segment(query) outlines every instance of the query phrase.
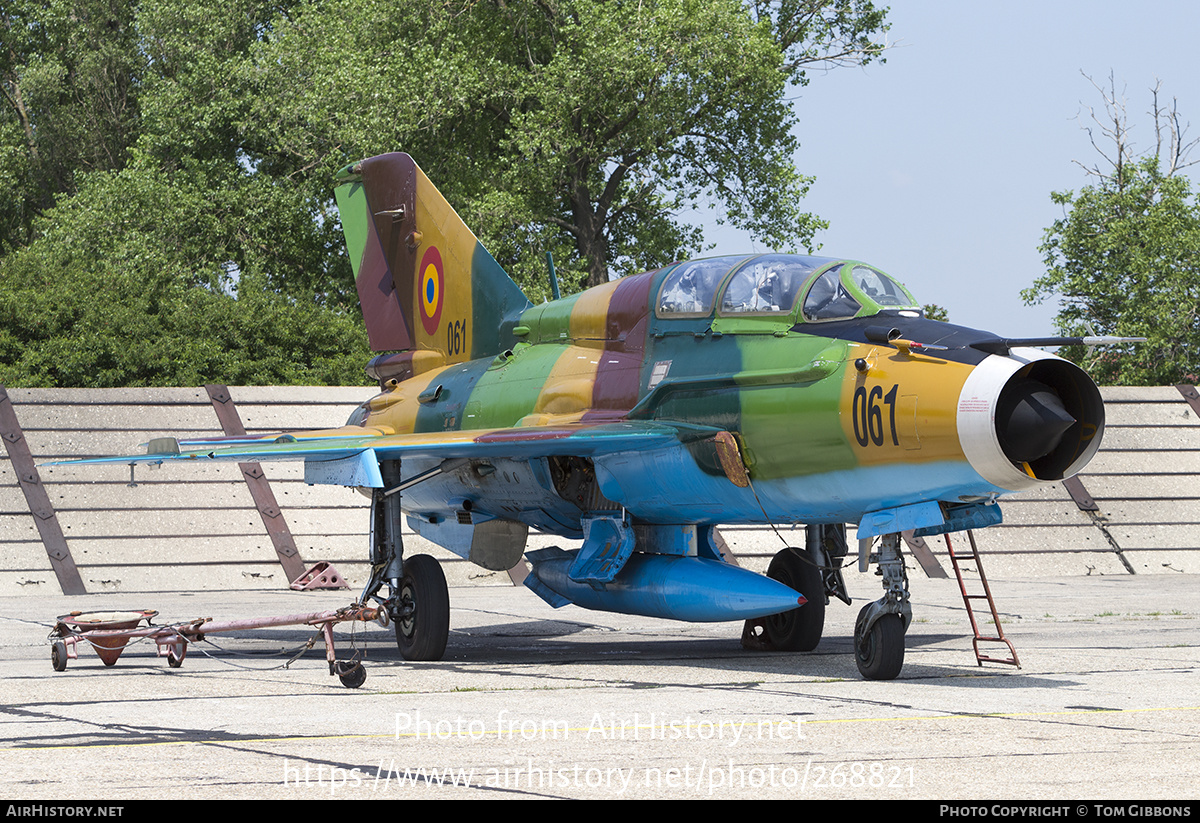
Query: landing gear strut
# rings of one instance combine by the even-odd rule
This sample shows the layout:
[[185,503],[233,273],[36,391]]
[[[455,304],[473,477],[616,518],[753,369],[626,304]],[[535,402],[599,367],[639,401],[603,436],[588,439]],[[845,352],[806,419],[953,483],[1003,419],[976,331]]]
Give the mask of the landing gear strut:
[[[912,620],[907,578],[900,549],[900,534],[883,535],[878,555],[871,558],[877,561],[885,590],[885,596],[863,607],[857,618],[854,639],[855,658],[860,673],[868,680],[890,680],[898,676],[904,662],[904,635]],[[860,552],[867,551],[866,547],[860,547]],[[865,565],[864,558],[859,563]]]
[[[373,598],[386,608],[395,626],[397,644],[404,659],[416,661],[440,661],[446,647],[449,628],[449,595],[444,575],[437,560],[429,555],[417,555],[404,559],[401,532],[400,461],[383,461],[380,466],[385,488],[374,492],[371,511],[371,576],[360,598],[362,604]],[[390,590],[387,599],[378,594],[385,582]]]

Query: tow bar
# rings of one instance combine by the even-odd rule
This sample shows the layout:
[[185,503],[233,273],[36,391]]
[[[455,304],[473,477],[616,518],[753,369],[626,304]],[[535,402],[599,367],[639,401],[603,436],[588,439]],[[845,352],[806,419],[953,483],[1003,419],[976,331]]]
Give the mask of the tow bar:
[[52,666],[56,672],[65,671],[68,660],[78,659],[78,644],[83,640],[93,647],[105,666],[113,666],[131,638],[151,638],[157,645],[157,656],[166,657],[169,667],[179,668],[185,659],[189,643],[201,641],[208,635],[263,628],[296,625],[306,625],[319,628],[324,638],[330,675],[337,675],[343,685],[349,688],[359,688],[366,679],[365,669],[357,659],[340,661],[336,658],[332,628],[335,624],[348,621],[375,622],[386,628],[391,621],[386,609],[355,604],[339,609],[313,613],[215,622],[207,617],[165,626],[153,626],[150,621],[159,613],[153,610],[114,612],[74,612],[60,617],[50,634]]

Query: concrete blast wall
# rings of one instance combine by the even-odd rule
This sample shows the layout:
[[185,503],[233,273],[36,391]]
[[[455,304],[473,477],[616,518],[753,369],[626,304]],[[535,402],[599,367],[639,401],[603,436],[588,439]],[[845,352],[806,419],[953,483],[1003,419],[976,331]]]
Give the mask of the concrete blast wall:
[[[32,458],[81,583],[88,593],[276,588],[289,582],[238,465],[138,467],[133,487],[128,466],[39,466],[54,459],[137,452],[152,436],[218,436],[222,429],[205,388],[171,389],[7,389],[7,394]],[[1200,573],[1200,420],[1176,388],[1104,388],[1109,420],[1103,449],[1079,480],[1097,509],[1083,512],[1061,483],[1003,504],[1005,523],[976,535],[990,576]],[[282,518],[304,565],[329,560],[346,576],[355,595],[364,582],[368,500],[353,489],[304,485],[299,464],[263,463],[279,509],[267,518]],[[0,572],[0,594],[58,595],[63,591],[43,539],[46,511],[29,505],[12,455],[19,444],[5,431],[6,450],[0,457],[0,543],[5,561]],[[250,432],[341,426],[355,407],[373,393],[369,387],[234,387],[229,390],[245,428]],[[724,536],[742,564],[761,570],[783,542],[770,528],[723,529]],[[485,572],[409,534],[405,550],[430,553],[444,560],[451,586],[473,583],[511,584],[507,575]],[[951,571],[941,538],[928,541],[945,570]],[[781,526],[782,539],[802,546],[803,531]],[[571,545],[558,538],[533,537],[534,545]]]

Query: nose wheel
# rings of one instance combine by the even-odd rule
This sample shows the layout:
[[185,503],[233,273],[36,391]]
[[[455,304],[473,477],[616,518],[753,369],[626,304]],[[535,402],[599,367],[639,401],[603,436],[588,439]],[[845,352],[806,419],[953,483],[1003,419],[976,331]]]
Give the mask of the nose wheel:
[[868,625],[871,611],[878,608],[878,603],[870,603],[861,610],[856,623],[854,639],[854,648],[857,667],[864,678],[870,680],[892,680],[900,674],[904,660],[904,625],[899,615],[887,613],[880,614],[874,622]]

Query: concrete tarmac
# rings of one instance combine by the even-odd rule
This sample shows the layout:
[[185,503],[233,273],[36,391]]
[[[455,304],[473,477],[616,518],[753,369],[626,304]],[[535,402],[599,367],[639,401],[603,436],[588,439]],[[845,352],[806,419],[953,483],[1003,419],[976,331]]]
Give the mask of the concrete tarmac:
[[977,665],[956,580],[912,579],[914,621],[907,635],[905,667],[895,682],[865,682],[858,676],[850,646],[859,605],[880,595],[878,578],[847,571],[854,606],[832,602],[821,646],[807,655],[742,650],[739,624],[697,625],[549,607],[523,588],[452,588],[452,633],[444,661],[414,664],[401,660],[390,628],[343,624],[336,632],[339,657],[361,656],[369,673],[361,689],[347,689],[327,671],[322,642],[282,667],[314,633],[297,627],[249,631],[193,645],[181,669],[169,668],[150,643],[131,645],[111,669],[87,649],[60,674],[52,670],[47,634],[56,616],[74,610],[158,609],[161,624],[203,617],[226,619],[310,612],[349,604],[355,593],[256,592],[0,598],[0,652],[3,741],[0,745],[0,784],[9,800],[424,798],[657,798],[1196,799],[1200,785],[1200,577],[1180,574],[993,580],[993,595],[1023,667]]

